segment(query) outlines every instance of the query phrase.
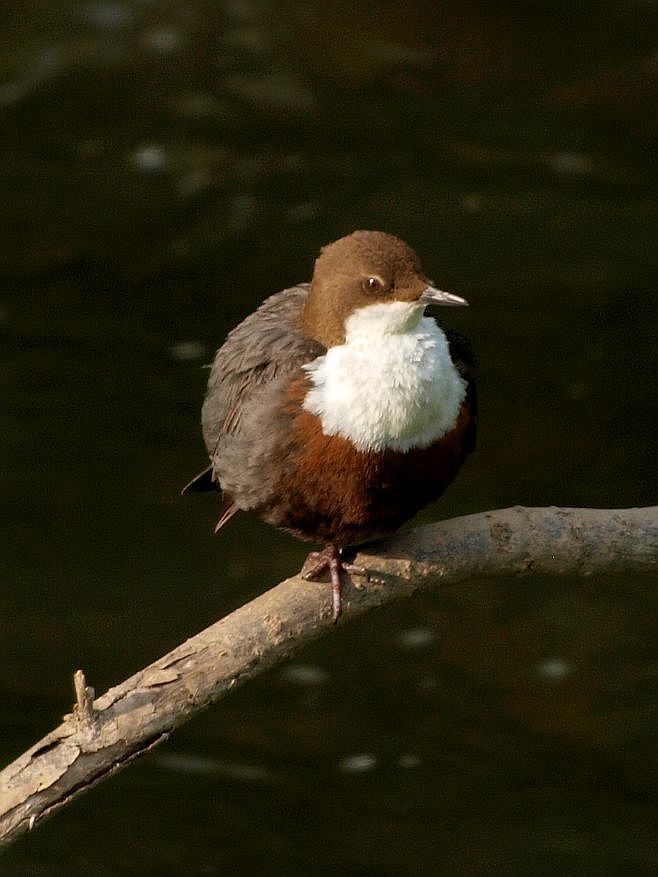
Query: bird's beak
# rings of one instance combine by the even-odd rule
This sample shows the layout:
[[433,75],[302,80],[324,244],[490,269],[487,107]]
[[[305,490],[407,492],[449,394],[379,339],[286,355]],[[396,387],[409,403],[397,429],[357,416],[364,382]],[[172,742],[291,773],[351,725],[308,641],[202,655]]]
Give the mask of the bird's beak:
[[419,301],[423,304],[431,304],[443,306],[467,306],[468,302],[463,298],[451,293],[439,290],[431,286],[428,286],[421,295]]

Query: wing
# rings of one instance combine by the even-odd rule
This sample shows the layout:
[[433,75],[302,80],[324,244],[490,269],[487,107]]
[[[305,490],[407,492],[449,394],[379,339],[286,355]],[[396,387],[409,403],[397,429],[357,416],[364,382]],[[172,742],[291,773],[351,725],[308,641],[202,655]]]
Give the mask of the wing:
[[202,413],[203,435],[212,464],[215,464],[228,438],[243,436],[248,445],[250,439],[253,401],[267,399],[266,387],[278,386],[285,377],[297,370],[303,364],[326,352],[322,345],[305,337],[299,327],[302,309],[308,293],[308,284],[301,284],[276,294],[265,300],[257,310],[230,332],[225,343],[218,351],[212,366]]
[[465,438],[465,454],[472,452],[475,448],[476,440],[478,412],[476,387],[474,376],[476,365],[476,359],[469,340],[459,332],[442,326],[448,341],[451,358],[461,375],[467,382],[466,401],[470,408],[471,414],[471,423]]

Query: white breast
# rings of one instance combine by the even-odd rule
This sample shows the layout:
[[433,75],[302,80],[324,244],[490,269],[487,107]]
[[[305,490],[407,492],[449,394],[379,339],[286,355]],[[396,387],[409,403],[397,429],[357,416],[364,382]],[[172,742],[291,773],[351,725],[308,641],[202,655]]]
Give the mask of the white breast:
[[431,318],[423,317],[423,308],[417,304],[391,302],[375,304],[359,309],[346,321],[346,344],[330,348],[327,353],[305,366],[312,385],[304,400],[304,408],[319,417],[325,434],[344,436],[360,450],[406,450],[425,447],[454,428],[466,391],[466,383],[452,363],[445,334]]

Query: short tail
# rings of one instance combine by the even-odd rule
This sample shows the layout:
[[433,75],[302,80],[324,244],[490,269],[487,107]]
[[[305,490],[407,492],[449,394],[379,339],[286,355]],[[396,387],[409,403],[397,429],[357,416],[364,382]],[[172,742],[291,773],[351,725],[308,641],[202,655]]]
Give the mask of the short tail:
[[181,495],[197,492],[202,492],[215,491],[220,489],[217,479],[215,478],[212,466],[209,466],[197,475],[189,482],[185,485],[181,491]]
[[[181,495],[192,493],[214,491],[220,490],[220,486],[214,474],[212,466],[211,465],[193,478],[181,491]],[[224,498],[225,504],[219,519],[214,529],[215,534],[239,511],[238,506],[230,500],[225,494]]]
[[233,502],[229,501],[228,505],[225,506],[215,527],[213,532],[217,533],[239,510],[238,506]]

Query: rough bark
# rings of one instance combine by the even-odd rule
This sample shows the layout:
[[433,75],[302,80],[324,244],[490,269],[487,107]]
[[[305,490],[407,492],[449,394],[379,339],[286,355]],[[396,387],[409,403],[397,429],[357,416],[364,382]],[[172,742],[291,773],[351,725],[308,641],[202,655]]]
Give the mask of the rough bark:
[[[296,576],[288,579],[190,639],[96,700],[81,671],[75,672],[76,709],[57,727],[0,773],[0,845],[8,843],[67,804],[73,798],[119,770],[167,738],[169,732],[252,677],[294,653],[312,639],[332,629],[330,587],[304,581]],[[343,624],[352,617],[421,589],[482,577],[551,575],[656,574],[658,567],[658,508],[610,510],[517,507],[458,518],[400,533],[392,539],[366,547],[355,560],[369,569],[378,582],[364,585],[356,579],[345,587]]]

